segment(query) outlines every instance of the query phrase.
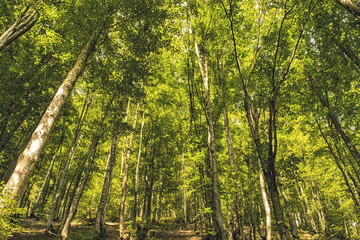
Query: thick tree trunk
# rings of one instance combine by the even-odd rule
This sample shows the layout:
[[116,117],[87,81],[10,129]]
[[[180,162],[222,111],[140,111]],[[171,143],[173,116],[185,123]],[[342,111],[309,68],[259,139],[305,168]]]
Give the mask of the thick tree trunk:
[[139,100],[136,107],[134,118],[134,120],[131,133],[130,134],[129,145],[127,149],[126,160],[124,168],[124,172],[122,185],[121,192],[120,206],[119,225],[119,230],[120,238],[122,239],[124,235],[124,225],[125,221],[124,220],[125,206],[126,192],[128,176],[128,171],[130,160],[130,159],[132,148],[134,133],[136,128],[138,113],[140,105],[140,100]]
[[18,38],[24,34],[32,28],[38,19],[39,15],[36,10],[30,9],[31,6],[28,6],[21,15],[5,32],[1,34],[0,39],[0,51],[1,51]]
[[73,68],[68,73],[64,81],[61,85],[40,121],[24,151],[20,154],[15,168],[4,188],[3,192],[7,192],[11,194],[16,201],[18,201],[25,189],[27,183],[34,169],[35,164],[47,141],[52,127],[60,111],[75,85],[76,81],[84,70],[87,60],[91,53],[95,49],[95,45],[101,33],[101,29],[97,28],[91,36],[85,47],[81,52]]
[[280,198],[276,179],[277,175],[275,167],[276,156],[277,152],[277,134],[276,117],[275,92],[275,87],[274,87],[272,96],[275,97],[270,97],[269,104],[269,119],[268,142],[268,156],[266,164],[265,176],[267,183],[271,200],[273,206],[274,214],[276,220],[278,231],[280,235],[280,239],[285,240],[289,239],[287,228],[285,224],[285,220],[282,208],[280,201]]

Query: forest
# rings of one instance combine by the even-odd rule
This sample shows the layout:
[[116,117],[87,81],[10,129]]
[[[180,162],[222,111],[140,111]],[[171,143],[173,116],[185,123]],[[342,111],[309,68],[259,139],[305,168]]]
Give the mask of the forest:
[[[0,0],[0,239],[215,239],[224,240],[281,239],[360,239],[360,55],[360,2],[352,0],[47,0]],[[170,235],[175,231],[190,234]],[[38,235],[31,236],[36,227]]]

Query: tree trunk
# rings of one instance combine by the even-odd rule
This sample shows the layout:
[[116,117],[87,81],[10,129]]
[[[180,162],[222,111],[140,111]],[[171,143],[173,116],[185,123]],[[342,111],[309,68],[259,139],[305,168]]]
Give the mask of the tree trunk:
[[309,216],[310,223],[313,229],[316,233],[318,233],[318,229],[315,221],[311,213],[310,207],[309,206],[308,199],[305,193],[304,192],[303,187],[301,183],[302,182],[298,182],[298,183],[300,190],[302,196],[303,196],[306,208],[307,213],[306,211],[308,218]]
[[133,219],[133,229],[136,229],[137,210],[137,199],[138,195],[139,179],[139,172],[141,155],[142,141],[144,124],[145,106],[144,107],[142,117],[142,121],[139,139],[139,148],[136,167],[135,173],[134,184],[134,200]]
[[336,0],[338,3],[353,15],[359,20],[360,20],[360,9],[357,5],[352,2],[352,0]]
[[310,74],[309,73],[305,73],[306,75],[306,79],[309,85],[315,94],[316,94],[319,99],[321,103],[328,111],[328,116],[333,124],[334,124],[336,130],[343,140],[345,144],[359,166],[360,166],[360,154],[355,145],[343,128],[338,117],[333,111],[328,101],[322,94],[320,89],[316,84],[314,80]]
[[130,134],[129,145],[127,150],[125,166],[124,167],[124,172],[122,185],[121,192],[120,207],[119,226],[119,230],[120,238],[122,239],[124,235],[124,218],[125,206],[126,192],[128,175],[128,171],[130,160],[130,159],[132,148],[134,133],[136,128],[138,113],[140,105],[140,99],[137,104],[134,116],[134,120],[131,133]]
[[181,159],[182,161],[182,169],[183,187],[183,207],[184,221],[186,225],[187,223],[187,218],[188,220],[187,213],[187,190],[185,185],[186,179],[186,167],[184,155],[184,147],[182,147]]
[[280,179],[279,180],[279,188],[283,196],[285,208],[287,209],[286,211],[289,222],[290,222],[291,232],[293,239],[299,239],[296,223],[294,216],[294,214],[290,211],[293,211],[292,207],[293,206],[289,205],[289,200],[288,196],[282,186]]
[[114,167],[116,162],[116,151],[119,139],[121,135],[122,134],[114,134],[111,141],[109,154],[107,159],[107,163],[104,176],[103,186],[101,194],[100,200],[97,211],[95,223],[95,229],[97,233],[101,236],[104,234],[105,230],[104,225],[105,225],[104,220],[104,216],[107,203],[110,196],[111,183],[113,170]]
[[73,68],[68,73],[64,81],[61,85],[40,121],[24,151],[20,154],[15,168],[4,188],[3,192],[7,192],[13,195],[14,200],[18,201],[25,189],[27,183],[33,171],[38,158],[44,147],[48,139],[50,131],[57,117],[67,98],[74,87],[77,79],[78,79],[85,67],[87,60],[91,53],[95,49],[95,45],[101,33],[101,28],[97,28],[91,36],[85,47],[81,52]]
[[69,151],[68,157],[64,167],[61,179],[57,188],[53,196],[52,206],[49,214],[47,224],[46,231],[50,231],[53,232],[52,222],[53,222],[59,202],[60,198],[64,191],[64,188],[66,184],[66,180],[71,164],[71,162],[75,154],[76,148],[78,144],[79,139],[81,139],[81,131],[83,123],[86,118],[90,104],[91,104],[91,96],[89,102],[86,96],[79,120],[77,127],[76,127],[74,139],[73,139],[71,148]]
[[18,38],[24,34],[32,28],[38,19],[39,15],[36,10],[30,9],[31,5],[29,5],[24,11],[21,15],[5,32],[1,34],[0,39],[0,51],[1,51]]
[[[338,155],[336,155],[334,150],[332,146],[326,137],[324,133],[318,120],[316,119],[315,119],[322,137],[326,143],[331,154],[334,158],[334,160],[336,164],[341,172],[345,181],[346,186],[347,186],[349,191],[356,206],[359,207],[359,203],[357,198],[355,194],[355,192],[356,191],[359,196],[360,191],[358,191],[358,189],[357,182],[353,178],[350,172],[348,172],[347,168],[343,160],[340,152],[335,142],[335,146],[337,150]],[[349,180],[349,176],[353,181],[354,185],[355,191],[354,191],[352,185],[351,185]],[[340,164],[343,163],[344,167]]]
[[31,211],[30,212],[30,216],[36,212],[41,198],[43,194],[45,187],[48,183],[49,182],[49,178],[53,168],[57,154],[60,148],[62,143],[60,143],[53,156],[49,168],[48,166],[48,170],[43,181],[43,183],[41,187],[35,202],[32,207]]
[[[223,117],[225,129],[225,135],[227,143],[228,150],[229,162],[231,174],[231,195],[233,196],[232,209],[234,215],[235,213],[235,220],[234,233],[239,229],[242,237],[242,228],[239,205],[239,198],[238,191],[236,183],[237,177],[237,173],[235,169],[235,158],[234,149],[231,132],[228,116],[226,104],[226,98],[225,94],[226,84],[226,80],[220,76],[219,77],[220,84],[220,88],[222,103]],[[219,75],[221,75],[220,63],[218,59]]]
[[[226,226],[221,206],[218,177],[217,168],[217,161],[215,145],[215,136],[213,123],[211,106],[210,89],[208,72],[208,68],[207,59],[206,55],[201,56],[195,35],[193,35],[196,55],[197,55],[198,63],[202,79],[203,79],[205,98],[205,113],[207,121],[208,129],[208,149],[211,168],[212,186],[213,202],[212,206],[214,211],[216,224],[220,232],[221,239],[231,239],[231,233],[230,235]],[[202,56],[204,60],[204,63],[202,63]]]
[[64,225],[62,229],[61,234],[62,239],[67,239],[69,229],[72,221],[76,214],[78,205],[80,201],[83,192],[86,184],[89,177],[94,160],[97,146],[99,142],[101,135],[103,124],[112,103],[115,97],[114,95],[110,100],[105,109],[103,116],[102,116],[93,141],[92,142],[85,157],[86,159],[85,168],[81,175],[81,180],[77,188],[73,201],[72,200],[69,214],[65,218]]
[[[104,235],[105,230],[104,225],[104,216],[107,204],[110,198],[111,193],[112,177],[113,169],[116,163],[116,156],[118,143],[121,136],[121,133],[117,133],[118,131],[115,127],[114,129],[114,134],[111,142],[109,155],[107,160],[107,164],[105,172],[103,186],[99,204],[97,211],[95,223],[95,229],[100,236]],[[124,122],[127,122],[129,112],[130,104],[130,100],[129,98],[126,112],[126,116]]]

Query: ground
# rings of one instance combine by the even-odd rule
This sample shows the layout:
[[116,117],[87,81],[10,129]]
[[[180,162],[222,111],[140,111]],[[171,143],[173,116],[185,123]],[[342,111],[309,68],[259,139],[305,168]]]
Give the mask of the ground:
[[[23,227],[23,231],[19,232],[14,232],[12,237],[9,238],[9,240],[52,240],[59,239],[59,236],[54,234],[45,234],[44,230],[46,226],[46,221],[39,221],[32,219],[19,219],[19,224]],[[153,239],[164,240],[201,240],[201,237],[195,235],[193,230],[158,230],[153,232]],[[78,240],[91,240],[95,234],[94,230],[94,226],[85,225],[77,223],[73,223],[71,227],[69,235],[69,239]],[[106,228],[107,232],[107,236],[101,239],[107,240],[114,239],[119,239],[118,224],[114,223],[107,223]]]

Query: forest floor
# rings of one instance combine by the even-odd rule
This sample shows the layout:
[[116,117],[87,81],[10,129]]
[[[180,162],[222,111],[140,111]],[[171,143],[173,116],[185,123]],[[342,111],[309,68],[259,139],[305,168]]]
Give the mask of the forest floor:
[[[26,218],[19,218],[18,221],[21,227],[21,231],[14,231],[13,236],[8,239],[11,240],[56,240],[60,239],[59,235],[53,234],[49,234],[45,233],[46,221]],[[169,229],[165,229],[151,230],[151,240],[200,240],[203,238],[196,235],[194,230],[186,229]],[[93,240],[96,235],[93,225],[83,224],[75,222],[71,225],[69,236],[69,240]],[[119,239],[118,223],[106,223],[106,236],[100,239],[106,240],[115,239]],[[299,232],[300,239],[309,240],[313,240],[318,239],[310,233],[306,232]]]
[[[22,227],[22,231],[15,231],[9,239],[10,240],[52,240],[59,239],[59,235],[45,233],[46,223],[45,221],[38,221],[34,219],[18,219],[20,226]],[[179,229],[175,229],[173,230],[157,230],[153,232],[153,237],[150,239],[157,240],[200,240],[203,238],[196,236],[193,230]],[[78,240],[89,240],[94,239],[95,235],[94,226],[81,224],[75,222],[71,226],[69,234],[69,239]],[[106,237],[100,238],[106,240],[115,239],[119,239],[118,223],[106,223]]]

